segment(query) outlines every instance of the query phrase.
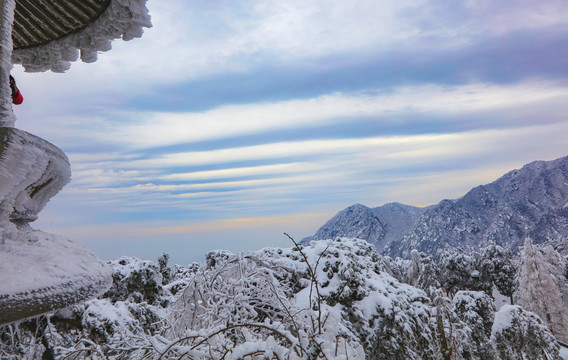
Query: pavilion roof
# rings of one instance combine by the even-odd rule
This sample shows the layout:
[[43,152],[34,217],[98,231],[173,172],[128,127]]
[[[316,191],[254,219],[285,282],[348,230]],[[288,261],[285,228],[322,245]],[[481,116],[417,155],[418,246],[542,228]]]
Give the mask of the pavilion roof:
[[63,72],[69,68],[71,62],[80,59],[85,62],[91,62],[96,61],[98,51],[108,51],[111,47],[110,42],[114,39],[120,38],[127,40],[141,36],[143,32],[142,27],[152,27],[145,0],[16,0],[12,37],[14,49],[12,63],[21,64],[28,72],[51,70],[57,72]]
[[110,0],[17,0],[15,12],[12,37],[15,49],[20,49],[43,45],[53,40],[61,38],[81,30],[91,23],[100,16],[109,5]]

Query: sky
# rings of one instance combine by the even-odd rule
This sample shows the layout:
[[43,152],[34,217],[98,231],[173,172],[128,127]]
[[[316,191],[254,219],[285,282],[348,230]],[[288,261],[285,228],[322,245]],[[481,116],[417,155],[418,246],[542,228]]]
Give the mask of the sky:
[[70,157],[73,180],[49,203],[32,226],[80,242],[107,261],[125,255],[153,260],[166,251],[174,264],[202,261],[207,250],[247,251],[269,246],[291,246],[287,233],[298,241],[314,232],[339,211],[357,202],[372,208],[393,201],[421,207],[461,197],[474,186],[489,183],[507,172],[535,160],[551,160],[568,155],[568,3],[564,0],[482,0],[458,1],[410,0],[288,0],[284,2],[256,0],[148,0],[153,26],[139,39],[113,42],[113,49],[100,54],[97,63],[74,63],[66,73],[26,73],[17,64],[12,71],[26,100],[15,108],[16,126],[54,143]]

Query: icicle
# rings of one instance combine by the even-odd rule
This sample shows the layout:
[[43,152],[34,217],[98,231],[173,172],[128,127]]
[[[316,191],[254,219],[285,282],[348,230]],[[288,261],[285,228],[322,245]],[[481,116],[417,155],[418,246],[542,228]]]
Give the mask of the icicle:
[[14,18],[15,4],[15,0],[3,0],[0,9],[1,13],[0,20],[0,126],[7,127],[13,127],[15,122],[15,116],[12,110],[11,92],[9,82],[9,77],[12,66],[11,58],[13,49],[12,34],[12,30]]
[[81,61],[89,63],[97,60],[97,53],[111,50],[111,40],[121,38],[125,41],[142,36],[144,26],[148,28],[152,27],[151,20],[146,4],[147,0],[111,0],[107,8],[96,20],[80,31],[42,45],[23,49],[16,49],[12,56],[13,63],[22,65],[26,72],[39,72],[46,71],[63,72],[70,68],[70,61],[76,61],[80,52]]

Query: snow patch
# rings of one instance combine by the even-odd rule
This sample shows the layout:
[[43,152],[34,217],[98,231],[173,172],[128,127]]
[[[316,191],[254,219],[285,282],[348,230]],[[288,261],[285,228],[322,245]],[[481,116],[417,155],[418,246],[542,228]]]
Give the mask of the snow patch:
[[506,329],[511,328],[513,324],[513,320],[517,313],[521,312],[521,307],[517,305],[504,305],[495,315],[495,319],[492,328],[492,334],[493,336],[498,333],[502,333]]
[[562,347],[560,348],[560,352],[559,354],[560,358],[564,360],[568,360],[568,348]]

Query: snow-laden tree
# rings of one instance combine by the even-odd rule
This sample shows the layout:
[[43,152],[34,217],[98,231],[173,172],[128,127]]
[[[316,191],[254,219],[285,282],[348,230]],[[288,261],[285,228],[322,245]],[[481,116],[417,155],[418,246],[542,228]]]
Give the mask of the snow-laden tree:
[[413,250],[411,254],[410,260],[405,260],[398,258],[394,261],[387,259],[386,262],[390,269],[390,267],[397,270],[392,273],[399,281],[423,289],[431,298],[440,286],[438,265],[434,259],[434,258],[423,253]]
[[550,266],[551,273],[554,277],[556,283],[560,290],[565,307],[568,306],[568,268],[567,259],[563,256],[550,245],[541,245],[540,248],[543,254],[546,261]]
[[516,278],[518,268],[511,251],[500,246],[496,245],[491,245],[481,250],[480,259],[481,257],[480,272],[487,275],[491,280],[499,292],[509,298],[512,305],[513,302],[513,295],[518,285]]
[[494,300],[484,292],[478,291],[460,291],[455,294],[451,304],[451,313],[457,318],[452,320],[454,330],[454,345],[462,358],[467,359],[496,359],[495,352],[491,344],[490,340],[495,311]]
[[415,286],[425,291],[431,297],[436,290],[440,288],[440,279],[439,268],[433,257],[424,254],[420,254],[420,268],[419,275],[414,285]]
[[492,327],[491,338],[492,343],[497,353],[498,359],[505,360],[540,360],[559,359],[559,347],[554,336],[540,318],[533,313],[527,311],[517,305],[504,305],[495,315],[495,319]]
[[480,254],[474,252],[472,255],[461,253],[454,249],[450,249],[441,253],[439,263],[439,270],[441,287],[451,295],[455,294],[457,291],[464,290],[484,291],[489,294],[491,293],[492,284],[491,279],[487,273],[482,271],[480,267]]
[[[50,315],[0,329],[0,356],[2,360],[39,359],[109,360],[138,359],[156,360],[187,359],[305,360],[328,359],[481,360],[537,359],[545,351],[557,360],[556,343],[550,331],[537,316],[517,307],[492,319],[494,310],[491,298],[483,292],[458,291],[452,299],[433,287],[430,296],[413,286],[402,283],[389,274],[394,267],[399,277],[413,264],[410,260],[402,261],[382,258],[368,242],[352,239],[316,241],[307,247],[271,248],[238,254],[218,250],[207,254],[205,263],[186,266],[167,266],[167,256],[163,255],[155,262],[124,257],[112,263],[114,284],[104,296]],[[415,256],[418,271],[409,276],[416,285],[423,283],[435,267],[428,256]]]
[[[372,245],[364,241],[343,239],[344,240],[312,242],[310,247],[286,249],[265,249],[249,255],[233,255],[225,252],[208,254],[208,265],[200,270],[172,309],[174,337],[179,339],[176,345],[183,345],[183,351],[205,351],[223,355],[223,351],[244,348],[253,351],[253,344],[257,346],[254,351],[263,356],[269,341],[276,358],[296,358],[307,359],[330,358],[411,359],[438,359],[437,343],[431,308],[424,292],[399,282],[384,271],[381,258]],[[216,330],[207,335],[202,329]]]
[[568,314],[562,298],[562,286],[565,286],[565,280],[561,279],[564,273],[564,268],[558,268],[564,266],[563,262],[549,262],[549,260],[554,258],[552,249],[542,249],[539,245],[533,245],[531,238],[527,238],[521,251],[521,261],[519,279],[519,287],[517,292],[518,304],[524,308],[535,313],[542,318],[556,336],[563,341],[568,341]]

